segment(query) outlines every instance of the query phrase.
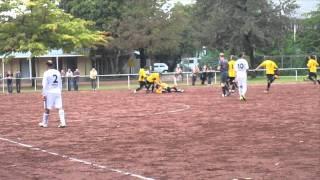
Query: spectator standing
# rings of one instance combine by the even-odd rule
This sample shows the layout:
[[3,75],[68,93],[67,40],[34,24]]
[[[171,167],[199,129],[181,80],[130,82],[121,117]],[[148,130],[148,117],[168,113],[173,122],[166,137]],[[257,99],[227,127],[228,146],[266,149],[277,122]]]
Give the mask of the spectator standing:
[[79,69],[76,69],[73,74],[74,76],[74,80],[73,78],[74,81],[74,85],[73,83],[74,87],[74,90],[77,91],[78,91],[78,86],[80,75]]
[[210,66],[209,66],[207,75],[208,77],[208,85],[211,85],[212,84],[213,74],[214,76],[213,68]]
[[92,89],[93,90],[95,91],[96,89],[96,84],[97,76],[97,72],[95,68],[93,67],[90,72],[90,77]]
[[9,94],[12,94],[13,90],[12,80],[13,74],[12,75],[11,71],[8,71],[6,75],[7,83],[7,90]]
[[196,65],[195,65],[192,70],[192,86],[195,86],[195,82],[196,82],[199,71],[199,67]]
[[21,76],[22,78],[21,73],[18,69],[15,74],[16,82],[16,92],[19,93],[20,93],[21,89]]
[[73,74],[71,70],[72,69],[68,69],[67,74],[66,72],[67,82],[68,84],[67,85],[68,91],[71,91],[72,85],[72,80]]
[[202,69],[200,77],[201,81],[201,84],[204,85],[206,80],[207,80],[207,67],[205,64]]
[[61,69],[61,73],[60,71],[62,82],[62,90],[64,88],[65,80],[65,78],[66,74],[64,69]]
[[178,86],[177,81],[179,81],[179,77],[180,77],[182,82],[183,77],[182,70],[179,64],[178,64],[175,70],[174,79],[174,85],[177,86],[177,84]]

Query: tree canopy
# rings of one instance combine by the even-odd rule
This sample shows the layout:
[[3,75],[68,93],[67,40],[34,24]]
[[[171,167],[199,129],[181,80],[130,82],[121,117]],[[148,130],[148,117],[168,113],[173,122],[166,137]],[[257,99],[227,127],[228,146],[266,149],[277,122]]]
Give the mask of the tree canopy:
[[89,29],[94,25],[94,22],[88,21],[73,17],[72,15],[63,12],[63,10],[58,8],[56,4],[49,0],[31,0],[27,1],[15,0],[6,0],[1,3],[1,9],[0,40],[0,50],[4,53],[9,54],[12,52],[31,52],[33,56],[41,55],[45,53],[50,49],[59,49],[61,48],[66,51],[72,51],[78,48],[92,47],[96,44],[103,44],[107,43],[107,39],[103,33]]
[[298,42],[300,47],[304,52],[311,53],[319,52],[320,50],[320,4],[320,0],[319,2],[316,10],[311,12],[307,14],[307,18],[302,21],[302,23],[301,32],[298,32]]

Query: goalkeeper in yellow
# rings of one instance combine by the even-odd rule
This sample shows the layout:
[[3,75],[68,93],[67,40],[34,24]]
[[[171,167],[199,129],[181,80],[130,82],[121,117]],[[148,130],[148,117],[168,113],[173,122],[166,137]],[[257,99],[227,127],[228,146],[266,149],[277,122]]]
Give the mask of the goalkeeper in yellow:
[[318,82],[320,86],[320,80],[317,80],[317,68],[319,65],[319,64],[316,59],[316,56],[312,55],[308,61],[307,66],[309,70],[308,79],[309,79],[314,82],[315,85]]
[[264,67],[266,69],[267,83],[267,89],[264,91],[267,93],[269,92],[271,85],[274,81],[274,80],[278,78],[278,67],[276,63],[274,61],[270,60],[265,60],[254,70],[258,70],[259,68]]
[[135,93],[140,90],[144,87],[146,87],[146,81],[147,75],[145,69],[146,68],[140,68],[138,75],[140,76],[138,78],[139,86],[135,91],[134,89],[134,93]]

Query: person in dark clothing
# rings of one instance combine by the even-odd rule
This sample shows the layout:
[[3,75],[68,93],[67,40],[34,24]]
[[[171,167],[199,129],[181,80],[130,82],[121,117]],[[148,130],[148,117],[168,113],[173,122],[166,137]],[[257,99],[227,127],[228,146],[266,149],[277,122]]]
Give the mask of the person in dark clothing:
[[73,74],[74,78],[73,80],[74,82],[73,86],[74,84],[74,90],[77,91],[78,91],[78,86],[80,75],[80,73],[78,69],[76,69]]
[[21,89],[21,73],[18,69],[18,72],[17,70],[15,74],[16,82],[16,92],[19,93],[20,93]]
[[72,81],[73,75],[73,71],[72,73],[71,69],[68,69],[67,74],[66,72],[67,82],[67,87],[68,91],[71,91],[72,87],[73,79]]
[[211,85],[212,84],[212,80],[214,76],[214,72],[212,67],[210,66],[208,70],[207,77],[208,75],[208,85]]
[[201,72],[200,77],[202,86],[203,84],[204,86],[206,79],[207,81],[207,67],[208,66],[204,65]]
[[219,63],[218,70],[220,71],[221,77],[220,81],[222,90],[222,97],[225,97],[230,95],[229,89],[227,81],[228,81],[228,62],[224,57],[224,53],[220,53],[219,56]]
[[12,71],[8,71],[6,75],[7,83],[7,90],[10,95],[13,91],[12,79],[13,75],[11,72]]

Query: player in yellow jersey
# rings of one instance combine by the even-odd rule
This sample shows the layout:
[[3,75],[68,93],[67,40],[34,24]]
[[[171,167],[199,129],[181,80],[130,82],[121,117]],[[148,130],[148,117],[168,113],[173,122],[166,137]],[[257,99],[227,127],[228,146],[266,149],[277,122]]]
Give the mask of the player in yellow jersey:
[[172,87],[165,83],[160,83],[162,82],[156,84],[156,93],[159,94],[164,93],[179,92],[184,92],[184,90],[182,89],[177,88],[177,86],[174,86]]
[[138,75],[140,76],[138,78],[139,86],[135,91],[134,89],[134,93],[135,93],[140,90],[144,87],[146,87],[146,81],[147,75],[145,69],[147,68],[140,68]]
[[266,93],[269,92],[271,85],[278,76],[278,67],[276,63],[274,61],[270,60],[265,60],[254,70],[257,70],[262,67],[264,67],[266,69],[267,83],[267,89],[265,91]]
[[314,82],[315,85],[318,82],[320,86],[320,80],[317,80],[317,68],[319,65],[319,64],[316,59],[316,56],[312,55],[308,61],[307,66],[309,70],[309,72],[308,79],[309,79]]
[[232,55],[231,54],[230,59],[228,63],[228,75],[229,87],[231,87],[231,92],[235,92],[236,87],[237,89],[237,84],[235,80],[236,75],[235,66],[236,61],[235,60],[234,55]]
[[154,72],[149,75],[151,76],[148,76],[146,80],[146,85],[147,91],[148,93],[151,86],[151,90],[153,93],[154,89],[154,88],[156,84],[161,82],[160,79],[160,74],[155,72]]

